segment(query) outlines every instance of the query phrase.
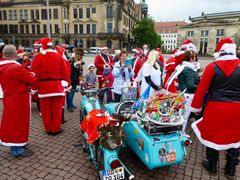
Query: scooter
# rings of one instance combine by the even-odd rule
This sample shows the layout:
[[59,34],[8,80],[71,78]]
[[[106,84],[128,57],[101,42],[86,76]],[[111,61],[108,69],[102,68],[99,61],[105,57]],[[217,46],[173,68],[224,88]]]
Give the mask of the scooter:
[[108,113],[104,113],[101,109],[101,105],[96,97],[103,89],[83,89],[78,91],[82,93],[82,99],[80,103],[80,128],[82,131],[82,143],[83,151],[88,154],[88,159],[92,161],[98,173],[100,179],[109,180],[117,179],[115,180],[125,179],[125,174],[128,179],[133,179],[134,175],[130,172],[118,157],[119,148],[121,147],[125,138],[125,135],[123,131],[122,124],[124,120],[121,116],[112,116]]
[[125,99],[125,100],[117,104],[106,104],[105,108],[111,115],[118,114],[125,116],[132,116],[131,121],[125,122],[123,127],[126,137],[124,144],[132,149],[147,167],[147,168],[151,170],[155,168],[177,164],[182,163],[186,154],[186,149],[185,147],[191,143],[190,139],[182,136],[180,132],[182,128],[183,119],[177,123],[168,123],[164,124],[157,121],[150,117],[150,119],[146,119],[146,116],[139,111],[142,111],[138,109],[134,111],[132,108],[134,101]]

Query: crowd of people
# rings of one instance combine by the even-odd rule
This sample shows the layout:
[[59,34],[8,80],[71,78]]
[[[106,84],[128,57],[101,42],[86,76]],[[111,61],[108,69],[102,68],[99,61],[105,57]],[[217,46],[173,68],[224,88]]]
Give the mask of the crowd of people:
[[[73,103],[74,95],[79,85],[84,81],[87,88],[98,87],[101,91],[99,98],[100,103],[104,103],[105,93],[107,97],[107,103],[112,102],[120,102],[124,88],[134,86],[138,89],[138,98],[150,87],[150,96],[156,91],[165,89],[172,93],[179,91],[183,92],[186,98],[184,122],[182,130],[182,136],[190,137],[185,131],[187,126],[187,122],[192,112],[194,113],[194,117],[204,116],[192,124],[193,129],[201,143],[206,146],[206,159],[203,160],[203,166],[209,171],[213,173],[217,173],[217,166],[219,150],[227,150],[225,172],[227,175],[234,176],[238,162],[240,142],[240,135],[239,131],[240,127],[239,115],[240,101],[240,82],[238,77],[240,76],[240,62],[236,53],[236,46],[230,38],[224,38],[217,44],[215,58],[216,60],[208,65],[203,73],[197,58],[197,50],[192,41],[187,40],[182,43],[180,48],[171,52],[172,56],[165,62],[159,48],[149,50],[147,44],[143,44],[143,48],[136,48],[132,49],[132,58],[128,59],[128,53],[124,50],[115,50],[115,54],[114,58],[108,54],[108,47],[102,47],[100,53],[96,55],[94,63],[88,65],[85,78],[83,78],[84,63],[83,59],[84,51],[80,48],[75,48],[71,57],[67,57],[66,50],[67,46],[63,44],[54,48],[50,38],[44,38],[34,43],[35,50],[32,54],[23,52],[20,46],[17,51],[15,46],[11,45],[7,45],[3,48],[0,63],[0,81],[3,91],[3,113],[0,132],[0,141],[2,145],[10,146],[11,155],[15,157],[32,155],[32,152],[24,148],[28,141],[30,117],[30,100],[29,91],[31,90],[33,100],[37,102],[40,114],[46,134],[55,136],[63,132],[60,125],[64,122],[64,112],[65,100],[68,112],[73,112],[76,107]],[[24,107],[20,111],[19,107]]]

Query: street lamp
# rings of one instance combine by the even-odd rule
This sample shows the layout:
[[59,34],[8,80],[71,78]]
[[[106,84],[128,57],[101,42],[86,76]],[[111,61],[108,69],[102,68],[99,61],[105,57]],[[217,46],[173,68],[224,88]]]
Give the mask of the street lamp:
[[47,12],[47,30],[48,38],[51,38],[50,26],[50,22],[49,9],[49,0],[46,0]]

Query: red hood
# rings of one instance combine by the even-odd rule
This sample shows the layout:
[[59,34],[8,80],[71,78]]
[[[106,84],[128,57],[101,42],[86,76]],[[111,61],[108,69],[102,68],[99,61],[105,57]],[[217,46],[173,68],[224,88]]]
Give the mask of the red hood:
[[232,60],[221,60],[215,61],[215,63],[224,73],[228,78],[236,69],[240,64],[240,60],[238,59],[234,59]]

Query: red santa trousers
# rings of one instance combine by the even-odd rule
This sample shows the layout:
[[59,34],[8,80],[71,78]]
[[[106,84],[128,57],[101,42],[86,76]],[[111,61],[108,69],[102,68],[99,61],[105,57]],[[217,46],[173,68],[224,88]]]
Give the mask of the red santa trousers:
[[62,109],[64,98],[66,96],[54,96],[52,97],[40,98],[40,105],[41,103],[40,110],[41,110],[44,127],[47,133],[48,132],[59,132],[61,127],[62,121]]

